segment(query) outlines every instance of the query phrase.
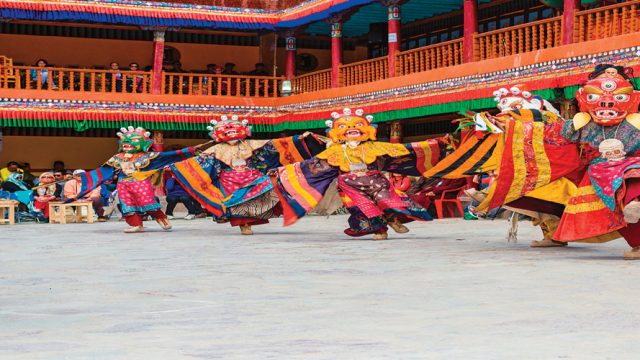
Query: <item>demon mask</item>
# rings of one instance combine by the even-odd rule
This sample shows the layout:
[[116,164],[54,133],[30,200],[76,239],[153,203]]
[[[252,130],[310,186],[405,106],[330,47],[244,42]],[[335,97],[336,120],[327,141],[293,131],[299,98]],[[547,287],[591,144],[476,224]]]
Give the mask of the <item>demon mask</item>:
[[251,135],[251,129],[248,125],[248,120],[244,120],[240,121],[237,115],[233,115],[230,120],[228,117],[223,115],[220,121],[212,120],[211,121],[212,126],[208,126],[209,136],[217,142],[232,142],[244,139]]
[[131,154],[135,153],[146,152],[150,149],[153,143],[150,132],[140,127],[136,128],[130,126],[127,128],[121,128],[121,131],[117,133],[119,140],[119,151]]
[[357,142],[356,143],[369,140],[376,140],[376,127],[370,123],[374,117],[370,115],[364,116],[364,111],[361,109],[357,109],[353,115],[350,108],[345,108],[342,114],[335,112],[331,114],[334,120],[327,120],[328,134],[333,143]]
[[552,112],[558,115],[559,113],[550,103],[542,98],[527,91],[519,84],[508,89],[504,88],[497,90],[493,93],[494,99],[497,103],[497,107],[501,110],[501,113],[506,113],[509,111],[524,109],[544,110]]

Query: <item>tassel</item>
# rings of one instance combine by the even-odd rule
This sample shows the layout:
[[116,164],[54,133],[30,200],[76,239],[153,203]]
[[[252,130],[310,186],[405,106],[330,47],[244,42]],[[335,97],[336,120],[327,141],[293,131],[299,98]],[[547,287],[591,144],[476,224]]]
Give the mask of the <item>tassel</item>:
[[513,212],[510,218],[510,226],[507,238],[507,241],[510,242],[517,243],[517,236],[518,226],[519,214],[515,212]]

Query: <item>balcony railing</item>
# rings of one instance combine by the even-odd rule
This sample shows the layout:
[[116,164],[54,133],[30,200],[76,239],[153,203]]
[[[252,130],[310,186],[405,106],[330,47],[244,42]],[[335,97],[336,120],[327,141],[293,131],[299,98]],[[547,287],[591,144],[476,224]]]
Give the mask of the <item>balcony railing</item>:
[[413,73],[425,71],[443,67],[458,65],[462,63],[463,59],[463,39],[455,40],[406,51],[402,52],[397,55],[397,75],[407,75]]
[[558,16],[550,19],[529,23],[475,35],[474,52],[476,61],[506,56],[555,47],[561,45],[562,37],[562,17]]
[[43,68],[31,66],[13,66],[13,75],[11,79],[5,78],[2,87],[30,90],[52,90],[74,92],[123,93],[150,93],[152,88],[152,78],[151,73],[139,71],[120,71],[47,67]]
[[298,76],[293,79],[292,83],[293,93],[297,94],[302,93],[309,92],[313,92],[332,88],[331,87],[331,68],[323,70],[312,72]]
[[233,75],[209,74],[175,73],[163,73],[163,79],[162,88],[164,94],[175,95],[188,95],[193,96],[212,95],[219,96],[258,97],[277,97],[281,82],[284,78],[272,77]]
[[574,26],[574,42],[580,42],[601,39],[640,31],[640,1],[636,0],[598,8],[591,10],[581,11],[576,14],[576,20]]
[[341,86],[350,86],[367,83],[388,78],[388,57],[380,57],[378,58],[342,65],[340,69]]

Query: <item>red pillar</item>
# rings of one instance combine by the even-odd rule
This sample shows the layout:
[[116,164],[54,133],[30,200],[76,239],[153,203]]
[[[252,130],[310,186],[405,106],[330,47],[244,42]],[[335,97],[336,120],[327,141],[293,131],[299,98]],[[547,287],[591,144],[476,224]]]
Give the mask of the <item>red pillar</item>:
[[401,34],[400,33],[400,7],[397,5],[389,5],[388,8],[388,73],[389,77],[396,77],[396,56],[400,49]]
[[464,0],[463,10],[464,16],[463,44],[464,48],[463,57],[463,61],[466,63],[474,61],[474,35],[478,30],[478,21],[477,10],[478,12],[477,0]]
[[390,123],[390,142],[393,143],[401,143],[402,133],[402,126],[400,122],[401,121],[394,121]]
[[562,44],[564,45],[573,43],[574,32],[575,14],[578,9],[579,5],[578,0],[564,0],[563,21],[563,27]]
[[296,37],[286,37],[285,39],[286,55],[286,59],[285,74],[287,80],[291,80],[295,77],[296,65]]
[[332,48],[331,46],[332,54],[332,65],[331,84],[333,88],[340,86],[340,67],[342,63],[342,47],[341,43],[342,31],[342,24],[337,22],[331,24],[331,32]]
[[165,31],[154,31],[154,50],[153,73],[153,85],[152,94],[162,94],[162,79],[163,61],[164,53],[165,35]]

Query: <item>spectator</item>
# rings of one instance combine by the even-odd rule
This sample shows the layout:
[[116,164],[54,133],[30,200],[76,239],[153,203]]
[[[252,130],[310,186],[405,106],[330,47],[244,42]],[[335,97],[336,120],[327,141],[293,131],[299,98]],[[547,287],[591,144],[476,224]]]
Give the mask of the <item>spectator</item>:
[[267,71],[266,66],[264,63],[256,63],[254,69],[248,73],[248,75],[257,76],[270,76],[271,74]]
[[[455,179],[436,179],[420,178],[410,189],[408,193],[413,200],[424,208],[433,211],[432,204],[434,199],[439,199],[443,194],[446,191],[462,188],[467,184],[467,178]],[[447,193],[447,198],[456,198],[458,194],[459,193]]]
[[18,191],[24,191],[29,190],[28,186],[24,183],[23,178],[23,173],[14,172],[9,175],[6,180],[2,183],[0,188],[11,193],[14,193]]
[[66,172],[64,171],[55,171],[53,172],[54,180],[57,183],[65,181],[65,176]]
[[49,217],[49,207],[48,205],[50,201],[56,201],[61,199],[63,189],[61,185],[54,183],[54,175],[50,172],[46,172],[40,175],[40,184],[37,188],[33,190],[34,196],[34,206],[37,212],[41,214],[44,219],[48,221]]
[[[182,80],[180,75],[174,75],[172,82],[173,94],[188,94],[188,88],[189,80],[188,76],[182,76]],[[172,68],[167,72],[180,74],[184,73],[188,73],[188,71],[184,70],[180,61],[176,61],[172,63]],[[168,81],[170,78],[168,76]]]
[[23,182],[27,184],[28,187],[33,187],[35,184],[36,177],[31,172],[30,163],[26,162],[25,162],[20,165],[20,167],[23,172]]
[[55,172],[57,171],[63,173],[67,172],[66,171],[64,162],[60,160],[56,160],[53,164],[53,168],[52,168],[51,172]]
[[238,72],[234,70],[234,69],[236,65],[237,64],[229,62],[224,64],[224,69],[222,72],[222,74],[229,75],[238,75]]
[[85,196],[79,199],[77,197],[81,190],[82,184],[81,174],[86,172],[85,170],[79,169],[72,173],[73,178],[65,183],[63,190],[64,199],[69,200],[73,199],[77,201],[88,201],[92,202],[93,207],[98,217],[98,222],[104,222],[108,220],[104,215],[103,204],[101,198],[100,187],[97,187]]
[[132,74],[128,77],[126,82],[127,92],[131,92],[142,93],[143,91],[143,77],[142,72],[139,68],[139,65],[134,62],[129,64],[129,70],[138,74]]
[[[208,89],[208,83],[211,82],[211,95],[213,95],[217,94],[217,87],[218,83],[216,77],[204,77],[203,80],[203,86]],[[206,74],[220,74],[222,70],[220,67],[216,66],[216,64],[207,64]]]
[[118,62],[111,62],[109,68],[110,72],[106,74],[107,78],[107,91],[113,91],[114,89],[113,87],[115,82],[115,92],[122,92],[122,74],[119,68]]
[[216,64],[211,63],[206,65],[206,69],[205,73],[210,74],[215,74],[217,69],[217,68]]
[[38,76],[40,76],[39,82],[41,89],[49,89],[49,84],[51,80],[49,75],[49,71],[45,68],[48,67],[48,62],[44,59],[38,59],[35,64],[38,69],[30,69],[30,77],[33,87],[37,89],[38,83]]
[[177,203],[183,203],[188,211],[188,215],[183,219],[187,220],[191,220],[197,217],[199,218],[207,216],[202,209],[195,201],[177,181],[174,174],[168,179],[165,188],[167,196],[166,197],[167,204],[166,213],[169,219],[173,219],[173,212]]
[[403,193],[409,190],[411,186],[411,179],[404,175],[395,173],[391,173],[391,178],[390,180],[391,184],[395,190]]
[[17,162],[13,161],[9,161],[6,167],[2,169],[0,169],[0,182],[5,181],[7,180],[10,174],[18,172],[19,173],[23,173],[22,169],[19,168],[19,164]]

